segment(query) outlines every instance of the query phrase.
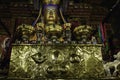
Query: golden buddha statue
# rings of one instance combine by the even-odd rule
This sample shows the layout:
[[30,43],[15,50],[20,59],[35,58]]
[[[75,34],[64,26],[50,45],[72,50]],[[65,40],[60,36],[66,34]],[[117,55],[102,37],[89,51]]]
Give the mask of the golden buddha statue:
[[[58,5],[60,1],[61,0],[45,0],[43,1],[44,5],[43,10],[43,14],[42,19],[43,17],[43,22],[38,23],[39,25],[40,26],[36,26],[40,29],[42,30],[40,31],[44,31],[45,35],[45,37],[46,35],[48,39],[53,41],[53,39],[56,40],[60,41],[58,40],[61,39],[62,35],[63,28],[60,24],[58,12],[59,11],[57,3]],[[41,24],[43,25],[40,25]]]
[[[69,42],[71,37],[69,37],[70,32],[71,24],[66,22],[62,14],[61,8],[60,10],[58,3],[59,5],[60,1],[61,0],[43,0],[43,7],[41,11],[43,11],[41,16],[41,22],[37,23],[37,25],[36,25],[38,30],[41,32],[42,31],[44,35],[44,40],[46,41],[50,41],[48,40],[53,41],[58,41],[63,42],[64,40],[64,39],[68,40]],[[63,23],[65,24],[61,25],[61,21],[65,22]],[[65,34],[64,34],[64,37],[63,34],[64,33],[67,33]],[[67,35],[66,38],[65,37],[66,34]],[[70,39],[67,39],[68,38]]]

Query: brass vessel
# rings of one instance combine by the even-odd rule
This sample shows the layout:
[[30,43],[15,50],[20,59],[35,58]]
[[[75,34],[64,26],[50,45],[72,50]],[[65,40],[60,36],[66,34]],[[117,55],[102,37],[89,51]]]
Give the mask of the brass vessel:
[[74,32],[74,34],[77,40],[80,41],[85,42],[89,41],[89,37],[91,36],[93,30],[91,26],[87,25],[81,25],[77,27],[76,27],[73,32]]
[[61,26],[59,25],[48,25],[50,26],[46,26],[45,31],[48,36],[52,38],[54,37],[55,38],[56,36],[56,39],[61,37],[62,32],[63,30]]
[[30,25],[23,24],[19,26],[18,27],[16,31],[17,32],[17,36],[19,36],[21,42],[25,42],[30,40],[30,36],[34,35],[35,31],[34,27],[33,27]]

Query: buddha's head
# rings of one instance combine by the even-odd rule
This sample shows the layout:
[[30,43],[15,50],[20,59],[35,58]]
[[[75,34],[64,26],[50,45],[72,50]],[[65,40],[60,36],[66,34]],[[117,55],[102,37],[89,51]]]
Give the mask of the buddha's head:
[[60,2],[60,0],[43,0],[44,8],[44,18],[46,23],[49,24],[55,24],[58,20],[58,5]]
[[55,5],[47,5],[44,10],[44,14],[45,22],[48,24],[55,24],[56,23],[58,19],[57,14],[57,6]]

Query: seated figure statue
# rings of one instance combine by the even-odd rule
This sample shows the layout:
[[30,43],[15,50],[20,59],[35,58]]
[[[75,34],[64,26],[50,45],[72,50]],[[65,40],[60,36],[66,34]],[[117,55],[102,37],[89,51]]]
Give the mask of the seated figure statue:
[[[64,29],[68,29],[67,28],[64,24],[63,26],[59,23],[61,23],[60,20],[59,13],[60,15],[59,10],[59,9],[58,5],[60,1],[61,0],[43,0],[43,5],[44,3],[43,7],[43,11],[42,9],[43,13],[42,11],[43,15],[42,18],[43,20],[41,22],[37,23],[37,29],[41,30],[41,31],[44,35],[44,41],[46,39],[48,41],[61,41],[59,42],[64,41],[63,37]],[[67,24],[66,22],[65,24]]]

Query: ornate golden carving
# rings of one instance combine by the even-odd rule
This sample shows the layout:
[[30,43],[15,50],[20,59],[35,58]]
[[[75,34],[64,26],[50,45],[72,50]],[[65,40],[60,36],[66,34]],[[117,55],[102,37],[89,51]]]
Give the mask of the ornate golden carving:
[[63,45],[56,46],[50,45],[46,46],[40,45],[13,45],[11,58],[10,65],[10,71],[9,75],[13,77],[28,78],[65,78],[78,78],[86,76],[87,77],[99,77],[104,76],[103,73],[102,57],[101,52],[101,46],[99,45],[79,45],[75,44],[77,45],[67,45],[63,46]]
[[76,27],[73,32],[75,33],[75,36],[77,40],[82,41],[84,42],[85,40],[85,42],[88,41],[88,37],[89,38],[91,34],[93,29],[92,28],[91,26],[87,25],[83,25]]
[[16,31],[17,33],[16,37],[19,37],[17,39],[21,38],[20,42],[21,41],[23,43],[28,43],[28,41],[35,40],[36,40],[37,36],[36,38],[35,32],[35,28],[30,25],[23,24],[19,26],[18,27]]

